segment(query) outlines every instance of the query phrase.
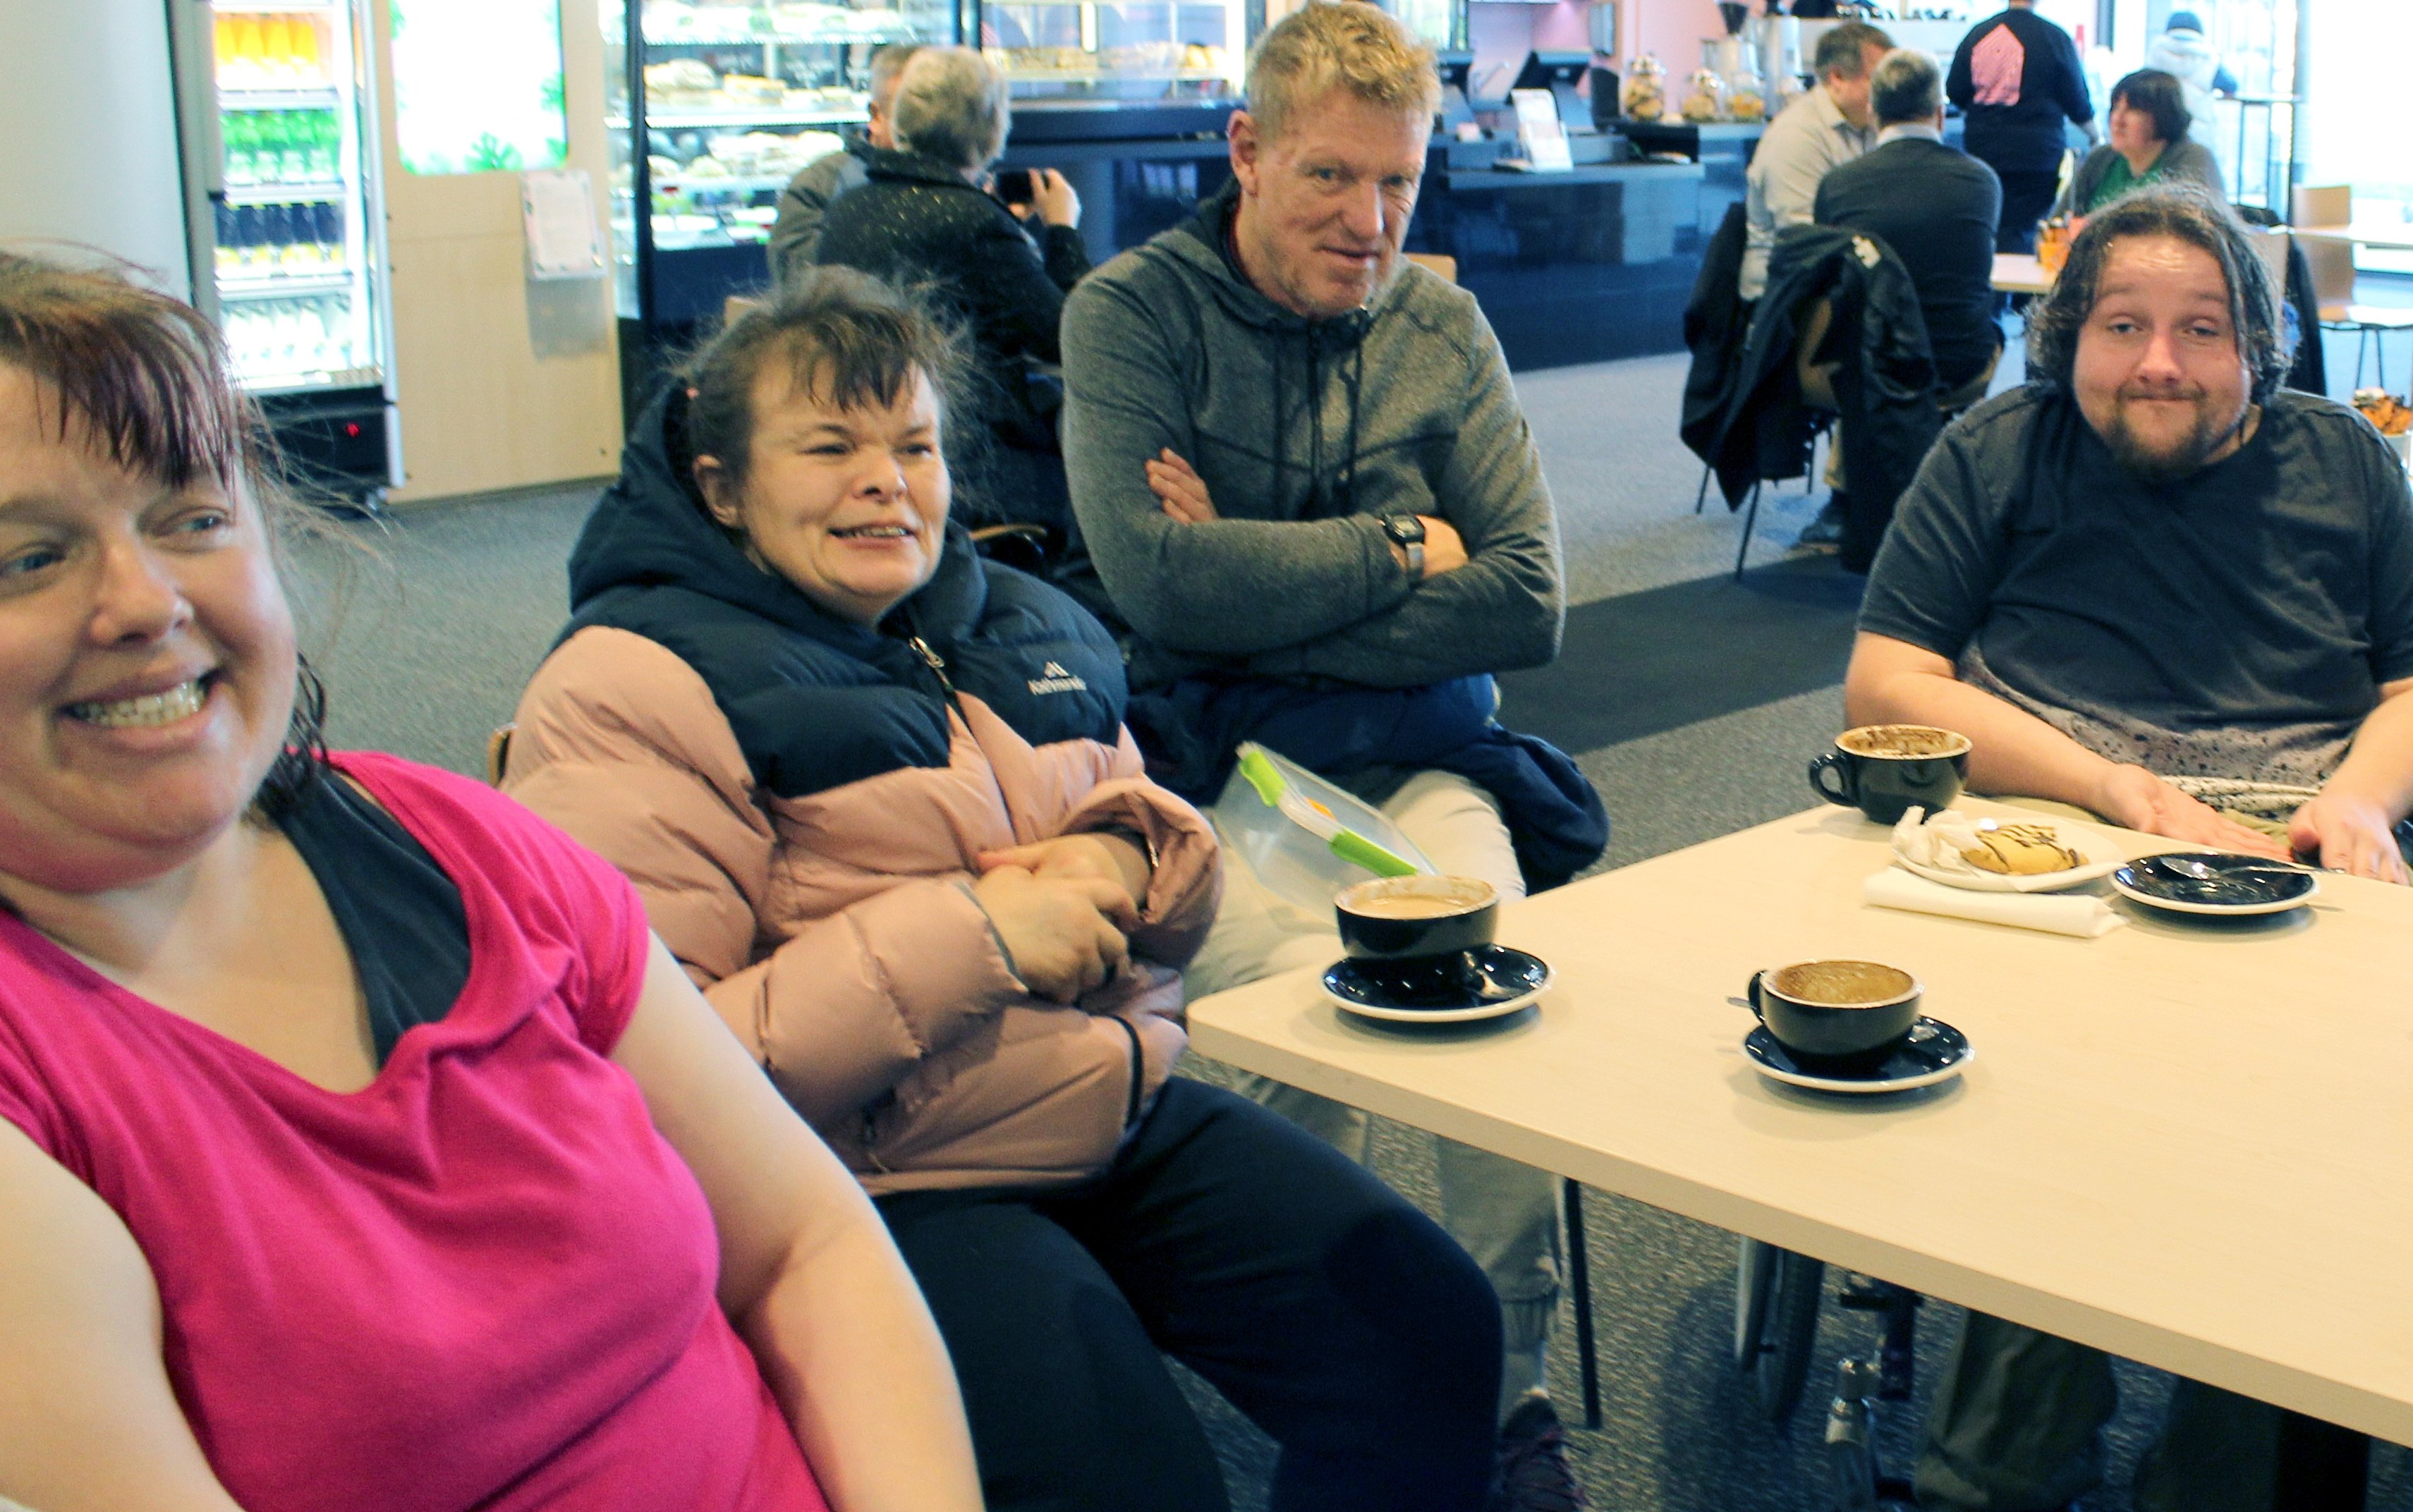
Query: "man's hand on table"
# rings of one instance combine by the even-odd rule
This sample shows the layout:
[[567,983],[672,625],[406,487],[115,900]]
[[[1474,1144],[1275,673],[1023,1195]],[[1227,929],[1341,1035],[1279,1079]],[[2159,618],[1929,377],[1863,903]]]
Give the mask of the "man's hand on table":
[[2383,808],[2369,800],[2325,792],[2298,809],[2289,824],[2289,838],[2295,851],[2327,867],[2400,884],[2413,882],[2394,837],[2392,822]]
[[[1208,523],[1220,518],[1203,480],[1186,460],[1167,448],[1145,464],[1147,483],[1167,516],[1183,524]],[[1431,515],[1418,515],[1425,528],[1423,577],[1428,579],[1467,565],[1470,559],[1461,536],[1446,519]],[[1396,558],[1405,567],[1407,559],[1405,549],[1396,543],[1391,546]]]
[[2104,777],[2097,800],[2088,806],[2116,824],[2140,832],[2284,861],[2291,859],[2287,847],[2273,838],[2238,823],[2183,792],[2142,766],[2122,763],[2111,765]]

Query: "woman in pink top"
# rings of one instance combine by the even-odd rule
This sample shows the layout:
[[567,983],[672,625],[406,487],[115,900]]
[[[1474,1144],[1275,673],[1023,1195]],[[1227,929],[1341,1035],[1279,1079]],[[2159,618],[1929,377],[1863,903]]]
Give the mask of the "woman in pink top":
[[259,432],[200,316],[116,279],[0,255],[0,1494],[48,1511],[499,1509],[955,1512],[980,1501],[954,1376],[924,1305],[861,1189],[772,1091],[657,941],[620,876],[507,801],[472,784],[382,756],[326,754],[274,560]]

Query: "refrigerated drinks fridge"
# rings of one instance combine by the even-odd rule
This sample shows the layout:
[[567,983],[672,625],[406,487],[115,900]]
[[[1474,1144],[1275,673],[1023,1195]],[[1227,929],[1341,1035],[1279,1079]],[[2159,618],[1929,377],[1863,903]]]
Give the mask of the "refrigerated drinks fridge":
[[367,0],[171,0],[196,304],[219,323],[241,382],[259,401],[291,467],[314,488],[374,508],[402,479],[399,423],[394,405],[390,307]]

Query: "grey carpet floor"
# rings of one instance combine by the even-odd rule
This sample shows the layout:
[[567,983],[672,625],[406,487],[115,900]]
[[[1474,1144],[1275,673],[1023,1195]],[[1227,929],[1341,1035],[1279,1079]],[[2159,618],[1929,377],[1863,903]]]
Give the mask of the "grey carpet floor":
[[[1818,499],[1797,490],[1764,497],[1750,583],[1828,599],[1828,613],[1802,621],[1832,663],[1823,675],[1812,656],[1779,677],[1707,700],[1621,679],[1614,635],[1637,611],[1710,616],[1734,599],[1725,591],[1740,526],[1717,504],[1693,513],[1699,467],[1674,440],[1682,359],[1653,358],[1523,375],[1517,380],[1562,514],[1571,600],[1580,607],[1632,595],[1637,602],[1604,605],[1597,637],[1582,642],[1604,684],[1581,708],[1535,708],[1536,723],[1571,720],[1581,764],[1603,793],[1615,824],[1605,867],[1621,866],[1799,810],[1810,801],[1801,770],[1842,721],[1835,596],[1850,592],[1828,561],[1794,558],[1790,545]],[[566,551],[598,490],[592,486],[419,506],[387,525],[299,545],[296,574],[308,649],[331,686],[331,733],[335,744],[385,749],[468,774],[481,773],[487,733],[510,717],[520,688],[549,647],[564,615]],[[1807,1512],[1826,1505],[1819,1452],[1823,1402],[1840,1354],[1868,1347],[1870,1325],[1829,1305],[1822,1320],[1818,1359],[1802,1409],[1783,1428],[1755,1419],[1725,1361],[1735,1252],[1732,1236],[1597,1192],[1589,1197],[1590,1271],[1604,1383],[1603,1428],[1571,1433],[1573,1456],[1596,1507],[1636,1512]],[[2124,1366],[2124,1407],[2113,1433],[2110,1483],[2090,1512],[2126,1512],[2128,1480],[2168,1389],[2158,1372]],[[1260,1508],[1271,1448],[1258,1432],[1192,1383],[1225,1461],[1238,1512]],[[1937,1302],[1920,1319],[1920,1402],[1883,1422],[1880,1442],[1892,1467],[1903,1468],[1956,1314]],[[1418,1202],[1433,1202],[1430,1138],[1389,1124],[1378,1132],[1376,1169]],[[2413,1512],[2413,1480],[2404,1450],[2381,1448],[2373,1507]],[[1572,1320],[1563,1310],[1550,1356],[1554,1393],[1571,1420],[1577,1401]],[[1586,690],[1562,683],[1528,689],[1581,704]],[[2018,381],[2015,356],[1997,384]]]

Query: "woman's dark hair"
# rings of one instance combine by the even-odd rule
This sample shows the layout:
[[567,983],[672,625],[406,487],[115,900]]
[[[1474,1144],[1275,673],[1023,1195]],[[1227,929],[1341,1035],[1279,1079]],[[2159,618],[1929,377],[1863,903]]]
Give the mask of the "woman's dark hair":
[[[301,508],[286,486],[276,448],[256,407],[231,381],[223,342],[211,323],[189,305],[135,285],[119,270],[80,268],[0,251],[0,362],[20,368],[36,379],[37,420],[66,439],[73,418],[81,418],[98,451],[111,462],[178,490],[206,481],[233,497],[247,496],[259,510],[281,571],[286,541]],[[255,794],[253,810],[268,822],[281,821],[305,795],[325,771],[324,689],[306,662],[301,664],[286,745]],[[56,400],[56,415],[41,415],[46,393]]]
[[2165,71],[2145,67],[2124,77],[2112,87],[2110,98],[2114,106],[2124,104],[2151,117],[2156,139],[2168,145],[2185,140],[2193,120],[2179,79]]
[[2087,220],[2049,295],[2031,306],[2028,319],[2027,368],[2029,383],[2055,392],[2069,393],[2080,332],[2093,310],[2110,246],[2124,238],[2168,236],[2202,248],[2219,266],[2229,295],[2230,321],[2254,403],[2264,403],[2281,386],[2291,365],[2292,350],[2281,326],[2273,280],[2250,238],[2260,233],[2248,230],[2225,204],[2192,184],[2154,185],[2122,197]]
[[[783,363],[794,393],[842,408],[894,405],[918,373],[930,380],[944,417],[952,413],[970,373],[963,336],[940,319],[923,300],[865,273],[841,266],[821,266],[769,302],[734,319],[685,363],[681,378],[689,391],[686,426],[690,455],[716,457],[731,488],[743,488],[750,461],[754,389],[768,363]],[[952,457],[955,452],[963,427],[941,424],[942,444]]]

